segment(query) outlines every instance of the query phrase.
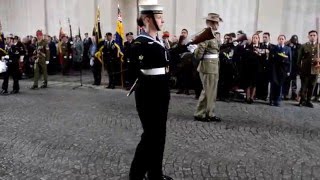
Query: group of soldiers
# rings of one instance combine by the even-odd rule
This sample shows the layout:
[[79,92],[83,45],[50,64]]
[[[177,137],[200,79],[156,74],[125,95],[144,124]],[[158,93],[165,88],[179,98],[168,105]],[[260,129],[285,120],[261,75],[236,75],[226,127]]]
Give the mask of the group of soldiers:
[[[308,33],[309,41],[304,44],[300,44],[297,35],[293,35],[288,41],[285,35],[279,35],[277,44],[270,43],[270,33],[266,32],[262,33],[261,31],[257,32],[250,38],[241,30],[236,33],[231,33],[225,34],[222,41],[220,39],[220,33],[215,31],[215,35],[219,48],[219,81],[217,91],[217,98],[228,102],[234,98],[244,98],[247,103],[252,104],[257,99],[268,101],[270,105],[279,106],[281,101],[290,99],[299,101],[299,105],[313,107],[311,102],[312,96],[315,101],[320,101],[318,77],[319,73],[319,68],[317,68],[317,61],[319,60],[317,46],[317,31],[311,31]],[[163,34],[164,43],[167,43],[172,56],[172,74],[176,79],[177,94],[185,94],[189,95],[189,90],[193,88],[198,99],[202,88],[200,79],[196,69],[199,63],[190,52],[182,52],[176,53],[177,47],[182,46],[188,43],[188,31],[183,29],[179,38],[173,37],[171,42],[167,37],[168,31]],[[301,90],[297,89],[297,85],[298,75],[301,80]],[[244,97],[240,92],[244,90]]]
[[130,45],[133,39],[133,33],[127,33],[127,40],[124,44],[125,57],[122,53],[118,46],[115,44],[114,37],[111,33],[106,33],[105,40],[99,40],[97,44],[95,37],[90,38],[87,32],[83,41],[79,35],[71,38],[64,34],[60,34],[59,41],[55,36],[53,37],[43,34],[40,30],[36,32],[36,37],[28,36],[22,39],[20,37],[10,34],[6,39],[1,32],[0,47],[0,61],[3,66],[5,66],[6,71],[1,73],[4,79],[1,94],[9,94],[8,89],[8,84],[9,76],[12,76],[14,82],[12,94],[18,93],[20,89],[19,86],[19,79],[26,78],[30,78],[34,77],[34,83],[31,87],[31,89],[37,89],[39,77],[42,73],[44,81],[40,88],[46,88],[48,84],[48,74],[55,74],[62,71],[62,75],[69,75],[72,70],[78,71],[83,69],[87,69],[91,68],[94,76],[94,81],[93,85],[101,85],[101,76],[104,72],[104,69],[108,72],[109,82],[108,88],[115,88],[115,86],[121,84],[121,75],[126,78],[122,80],[125,82],[125,86],[129,87],[130,82],[135,81],[129,78],[130,73],[128,69],[129,64],[128,55]]
[[20,40],[18,36],[11,36],[5,39],[2,33],[1,35],[0,42],[0,57],[2,66],[7,69],[3,72],[3,78],[2,89],[0,93],[4,95],[9,94],[8,89],[9,77],[11,76],[13,80],[13,86],[12,90],[10,94],[16,94],[20,92],[19,80],[23,71],[22,70],[24,64],[26,59],[30,58],[33,62],[34,82],[31,89],[38,89],[38,83],[40,72],[43,74],[43,84],[39,87],[43,88],[47,88],[47,65],[49,62],[50,53],[49,50],[49,46],[43,35],[41,31],[37,31],[36,34],[38,41],[33,43],[33,51],[28,51],[31,49],[26,49],[22,42]]

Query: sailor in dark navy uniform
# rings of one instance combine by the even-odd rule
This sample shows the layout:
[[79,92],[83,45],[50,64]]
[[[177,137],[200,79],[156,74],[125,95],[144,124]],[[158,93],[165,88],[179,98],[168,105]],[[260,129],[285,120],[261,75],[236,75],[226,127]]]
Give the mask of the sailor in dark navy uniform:
[[24,57],[24,48],[18,44],[18,39],[19,39],[16,35],[13,39],[13,44],[10,44],[10,48],[8,50],[8,54],[5,58],[7,62],[7,66],[8,68],[4,75],[2,86],[2,90],[0,93],[1,94],[8,94],[8,90],[9,76],[12,76],[13,82],[13,90],[9,93],[11,94],[15,94],[19,93],[20,88],[19,85],[19,72],[20,74],[19,67],[19,60],[21,63]]
[[131,60],[135,62],[136,66],[136,70],[137,80],[134,86],[135,91],[136,107],[142,124],[143,132],[140,142],[137,147],[130,171],[130,180],[143,180],[147,174],[147,180],[171,180],[171,178],[162,174],[162,167],[163,157],[166,135],[166,124],[170,97],[169,84],[169,71],[168,66],[169,62],[166,50],[163,44],[160,40],[157,35],[164,22],[162,13],[163,7],[156,5],[141,5],[140,10],[141,15],[138,20],[138,24],[145,27],[145,31],[137,37],[132,46],[132,54]]

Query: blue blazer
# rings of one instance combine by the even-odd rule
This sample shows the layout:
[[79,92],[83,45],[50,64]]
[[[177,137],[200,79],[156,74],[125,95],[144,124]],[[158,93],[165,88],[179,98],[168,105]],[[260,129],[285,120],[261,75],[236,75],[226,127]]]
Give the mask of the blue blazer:
[[[286,73],[291,73],[292,67],[292,55],[291,48],[287,46],[284,46],[282,47],[278,45],[276,45],[272,51],[273,51],[272,55],[272,59],[273,63],[278,65],[282,66],[282,68],[285,72]],[[288,58],[280,56],[279,53],[282,53],[286,55],[287,57]]]

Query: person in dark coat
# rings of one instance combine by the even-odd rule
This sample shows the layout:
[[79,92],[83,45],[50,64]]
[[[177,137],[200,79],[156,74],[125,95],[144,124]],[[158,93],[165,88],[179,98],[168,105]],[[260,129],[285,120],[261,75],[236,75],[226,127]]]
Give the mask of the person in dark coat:
[[20,88],[19,83],[19,78],[20,72],[19,67],[19,63],[22,62],[25,54],[25,51],[23,46],[19,45],[19,39],[16,35],[14,38],[12,38],[10,46],[8,49],[8,55],[6,55],[7,70],[4,74],[4,77],[2,85],[2,90],[0,93],[1,94],[8,94],[8,91],[9,77],[12,76],[13,82],[13,90],[9,93],[11,94],[15,94],[19,93]]
[[242,65],[243,69],[243,85],[245,89],[246,93],[246,102],[251,105],[254,101],[256,90],[257,81],[259,64],[261,57],[261,46],[259,42],[260,38],[258,34],[254,34],[252,37],[252,43],[244,48],[243,63]]
[[52,37],[49,37],[48,42],[50,53],[50,57],[48,67],[48,74],[53,75],[51,74],[56,74],[59,70],[60,67],[57,56],[57,47]]
[[226,101],[230,101],[230,91],[232,88],[235,70],[233,61],[232,60],[233,55],[234,51],[234,46],[232,42],[231,36],[227,33],[224,37],[224,42],[220,47],[219,59],[220,61],[219,77],[218,90],[218,98],[221,100]]
[[293,35],[289,41],[287,45],[291,48],[292,56],[292,67],[291,71],[290,76],[286,78],[284,85],[283,92],[284,100],[288,100],[290,98],[288,97],[290,88],[291,86],[291,100],[295,100],[297,97],[297,83],[298,67],[297,62],[299,49],[301,48],[301,45],[298,40],[298,36],[297,35]]
[[261,44],[262,53],[261,56],[259,65],[258,74],[258,78],[256,94],[256,98],[262,100],[266,101],[268,97],[269,92],[270,72],[270,68],[269,57],[271,49],[272,49],[276,46],[275,45],[270,43],[270,33],[266,32],[264,32],[263,35],[263,41]]
[[133,43],[134,39],[133,37],[133,33],[131,32],[130,32],[126,34],[126,38],[127,40],[124,44],[124,66],[126,70],[125,73],[125,85],[127,89],[131,89],[130,88],[134,83],[135,79],[134,78],[134,69],[133,65],[130,60],[131,54],[131,47]]
[[274,47],[271,52],[270,61],[271,84],[270,99],[270,105],[279,106],[280,106],[281,97],[282,93],[283,85],[286,78],[291,75],[290,74],[292,65],[292,56],[290,47],[286,46],[285,47],[285,42],[286,38],[283,34],[278,37],[278,45]]
[[88,33],[85,33],[85,38],[83,40],[83,68],[88,68],[90,63],[89,50],[92,43],[92,41],[90,37],[89,38]]

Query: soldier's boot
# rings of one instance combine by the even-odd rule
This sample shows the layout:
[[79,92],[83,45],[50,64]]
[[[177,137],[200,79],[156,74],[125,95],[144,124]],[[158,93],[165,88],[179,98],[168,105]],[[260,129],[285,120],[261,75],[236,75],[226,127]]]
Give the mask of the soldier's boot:
[[29,88],[32,90],[38,89],[38,86],[37,85],[33,85],[33,86]]
[[39,88],[47,88],[47,82],[43,82],[45,83]]

